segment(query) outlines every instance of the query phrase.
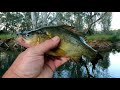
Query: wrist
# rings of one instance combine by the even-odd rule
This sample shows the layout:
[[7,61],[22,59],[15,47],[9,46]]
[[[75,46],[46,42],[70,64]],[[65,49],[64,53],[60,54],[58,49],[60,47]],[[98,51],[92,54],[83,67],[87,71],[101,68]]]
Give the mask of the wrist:
[[20,78],[20,76],[15,73],[13,73],[15,72],[11,70],[13,69],[8,69],[4,75],[3,74],[2,78]]

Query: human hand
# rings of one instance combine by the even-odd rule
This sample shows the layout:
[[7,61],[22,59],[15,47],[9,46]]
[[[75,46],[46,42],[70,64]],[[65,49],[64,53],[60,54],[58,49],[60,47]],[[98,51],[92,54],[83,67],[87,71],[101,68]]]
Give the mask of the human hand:
[[[53,73],[56,69],[57,68],[69,60],[69,58],[63,57],[58,58],[60,59],[56,58],[57,59],[53,58],[49,58],[45,56],[45,53],[54,48],[57,47],[60,41],[60,38],[56,36],[56,37],[53,38],[49,40],[47,40],[44,42],[36,46],[32,46],[32,47],[26,44],[22,41],[22,38],[20,38],[17,40],[21,46],[27,47],[27,49],[19,55],[11,66],[3,76],[3,78],[51,78],[53,75]],[[50,60],[53,59],[55,60]]]

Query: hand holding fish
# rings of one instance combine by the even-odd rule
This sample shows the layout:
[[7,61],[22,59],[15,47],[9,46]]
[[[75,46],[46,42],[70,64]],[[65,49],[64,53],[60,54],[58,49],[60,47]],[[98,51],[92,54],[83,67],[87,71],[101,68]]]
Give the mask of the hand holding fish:
[[[58,59],[53,58],[49,58],[45,56],[45,53],[58,46],[59,42],[60,42],[60,38],[56,36],[57,37],[55,37],[51,39],[47,40],[44,42],[36,46],[30,46],[26,44],[23,41],[22,43],[22,38],[19,38],[19,40],[16,40],[20,43],[19,44],[25,47],[27,47],[27,49],[19,55],[11,66],[8,70],[3,76],[3,78],[51,78],[53,75],[53,73],[56,69],[57,68],[69,60],[69,58],[65,57],[60,57],[59,59],[57,58]],[[53,59],[55,60],[50,60]]]

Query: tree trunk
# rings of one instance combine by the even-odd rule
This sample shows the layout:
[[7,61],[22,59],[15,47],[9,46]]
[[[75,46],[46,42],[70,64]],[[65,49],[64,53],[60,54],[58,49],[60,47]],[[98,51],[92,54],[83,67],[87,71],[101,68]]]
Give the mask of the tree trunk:
[[36,19],[35,12],[31,12],[31,16],[33,28],[33,30],[35,30],[37,26],[37,20]]
[[46,26],[47,26],[47,19],[48,17],[47,12],[42,12],[42,17],[43,17],[42,21],[43,25],[42,23],[43,27]]

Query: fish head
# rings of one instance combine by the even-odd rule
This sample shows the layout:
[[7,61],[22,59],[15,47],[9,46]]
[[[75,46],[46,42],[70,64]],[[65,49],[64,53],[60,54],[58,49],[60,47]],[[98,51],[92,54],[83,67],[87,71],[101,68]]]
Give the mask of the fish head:
[[39,30],[34,31],[36,30],[32,31],[24,31],[23,33],[19,34],[19,37],[22,37],[24,42],[25,43],[30,46],[34,46],[39,44],[44,41],[48,39],[49,37],[48,33],[45,31],[41,30],[37,31]]

